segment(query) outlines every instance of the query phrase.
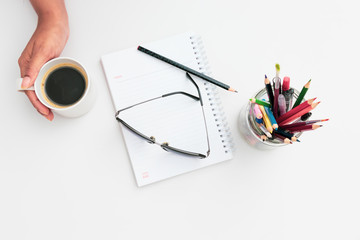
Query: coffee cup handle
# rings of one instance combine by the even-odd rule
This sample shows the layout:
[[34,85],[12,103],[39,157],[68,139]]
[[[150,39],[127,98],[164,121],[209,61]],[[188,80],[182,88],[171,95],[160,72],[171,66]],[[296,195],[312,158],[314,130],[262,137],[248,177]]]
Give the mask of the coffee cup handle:
[[16,79],[16,90],[20,92],[22,92],[28,90],[35,90],[34,87],[35,86],[32,86],[28,88],[25,89],[21,88],[21,83],[22,85],[23,78],[20,78]]

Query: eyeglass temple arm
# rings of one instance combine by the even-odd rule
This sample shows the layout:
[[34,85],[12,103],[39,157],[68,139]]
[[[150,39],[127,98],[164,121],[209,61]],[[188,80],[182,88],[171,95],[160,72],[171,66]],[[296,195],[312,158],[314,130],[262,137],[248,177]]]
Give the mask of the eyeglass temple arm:
[[198,86],[194,80],[193,79],[187,71],[186,74],[186,75],[189,80],[194,84],[197,90],[199,97],[200,103],[202,107],[202,112],[204,120],[205,127],[207,139],[208,150],[206,156],[207,158],[210,154],[210,146],[208,132],[207,128],[207,124],[204,111],[202,98],[201,95],[200,90]]
[[182,94],[194,99],[198,101],[200,100],[201,107],[202,105],[203,107],[203,103],[199,87],[198,86],[196,83],[189,74],[189,73],[186,72],[186,75],[191,82],[193,83],[197,90],[199,97],[197,97],[188,93],[180,91],[176,92],[174,92],[162,95],[162,97],[165,97],[170,96],[176,94]]
[[201,106],[203,106],[203,103],[199,87],[198,86],[194,80],[193,79],[187,71],[186,74],[186,75],[190,81],[194,84],[196,88],[198,93]]
[[131,131],[144,139],[150,143],[155,143],[155,140],[150,137],[147,136],[143,134],[134,128],[132,127],[123,120],[118,116],[117,115],[116,120],[121,123],[127,128]]
[[162,95],[162,97],[166,97],[177,94],[182,94],[191,98],[198,101],[200,100],[201,102],[201,99],[200,98],[185,92],[179,91],[177,92],[173,92]]
[[199,94],[200,98],[190,94],[182,91],[177,91],[179,92],[173,92],[165,94],[160,97],[153,98],[139,103],[133,105],[117,111],[115,115],[117,117],[120,113],[121,112],[128,109],[144,103],[152,101],[156,99],[163,98],[161,97],[166,97],[177,94],[182,94],[195,100],[198,101],[200,100],[201,106],[202,104],[202,100],[200,95]]
[[187,71],[186,74],[186,75],[190,81],[194,84],[198,92],[199,97],[201,106],[202,106],[202,112],[204,120],[206,133],[207,139],[207,141],[208,149],[206,157],[208,157],[210,154],[210,146],[209,139],[208,135],[207,124],[204,111],[202,98],[201,95],[200,90],[198,86],[194,80],[193,79]]

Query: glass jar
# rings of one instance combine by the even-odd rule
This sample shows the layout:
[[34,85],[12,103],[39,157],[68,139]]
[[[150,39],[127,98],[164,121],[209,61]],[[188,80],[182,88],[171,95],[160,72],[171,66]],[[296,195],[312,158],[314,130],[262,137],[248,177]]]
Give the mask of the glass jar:
[[[282,140],[277,138],[272,138],[274,139],[269,138],[265,141],[261,140],[261,135],[265,135],[258,126],[255,119],[255,115],[253,113],[254,108],[255,104],[249,102],[243,106],[240,112],[238,119],[238,126],[241,134],[248,143],[255,148],[267,150],[268,149],[274,149],[277,147],[281,147],[289,144],[283,142]],[[266,88],[259,91],[255,94],[253,98],[260,99],[268,99]],[[293,103],[295,102],[300,92],[294,89],[293,99]],[[294,136],[299,137],[302,133],[298,133]]]

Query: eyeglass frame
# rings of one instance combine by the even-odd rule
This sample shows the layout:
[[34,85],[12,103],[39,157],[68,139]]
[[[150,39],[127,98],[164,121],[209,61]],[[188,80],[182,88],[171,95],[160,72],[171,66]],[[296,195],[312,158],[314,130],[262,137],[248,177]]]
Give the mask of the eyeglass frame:
[[[168,93],[161,96],[150,99],[134,104],[130,106],[117,111],[115,115],[116,120],[119,122],[129,130],[140,137],[144,139],[149,143],[158,145],[164,150],[169,152],[173,152],[183,154],[188,156],[192,156],[201,158],[207,158],[210,154],[210,147],[209,138],[206,119],[203,104],[203,102],[200,90],[198,86],[188,72],[186,72],[187,78],[193,83],[197,90],[199,97],[193,95],[186,92],[181,91],[173,92]],[[174,95],[176,94],[181,94],[185,96],[189,97],[200,102],[203,117],[204,121],[206,134],[207,144],[208,149],[206,153],[207,154],[203,154],[185,150],[170,146],[168,142],[161,143],[157,142],[154,136],[149,137],[132,127],[126,122],[122,119],[119,116],[121,112],[131,108],[151,101],[170,96]]]

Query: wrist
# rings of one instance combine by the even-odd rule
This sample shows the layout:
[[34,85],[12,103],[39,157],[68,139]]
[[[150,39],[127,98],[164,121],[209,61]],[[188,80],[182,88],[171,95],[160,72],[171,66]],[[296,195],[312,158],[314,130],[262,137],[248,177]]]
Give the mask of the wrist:
[[39,24],[49,23],[52,24],[61,24],[68,25],[68,19],[67,12],[65,11],[58,11],[60,10],[55,11],[49,10],[45,10],[47,11],[39,12],[38,13],[38,20]]
[[62,32],[66,34],[67,38],[69,34],[69,28],[68,17],[66,11],[64,12],[54,11],[56,12],[48,11],[44,11],[46,12],[38,13],[38,24],[37,28],[40,29],[61,29]]
[[64,0],[30,0],[38,16],[38,25],[42,26],[46,26],[47,24],[51,25],[62,26],[60,25],[67,26],[68,26],[68,18],[67,11],[65,5]]
[[42,19],[62,19],[66,17],[67,19],[67,14],[64,0],[30,0],[31,3],[39,18]]

